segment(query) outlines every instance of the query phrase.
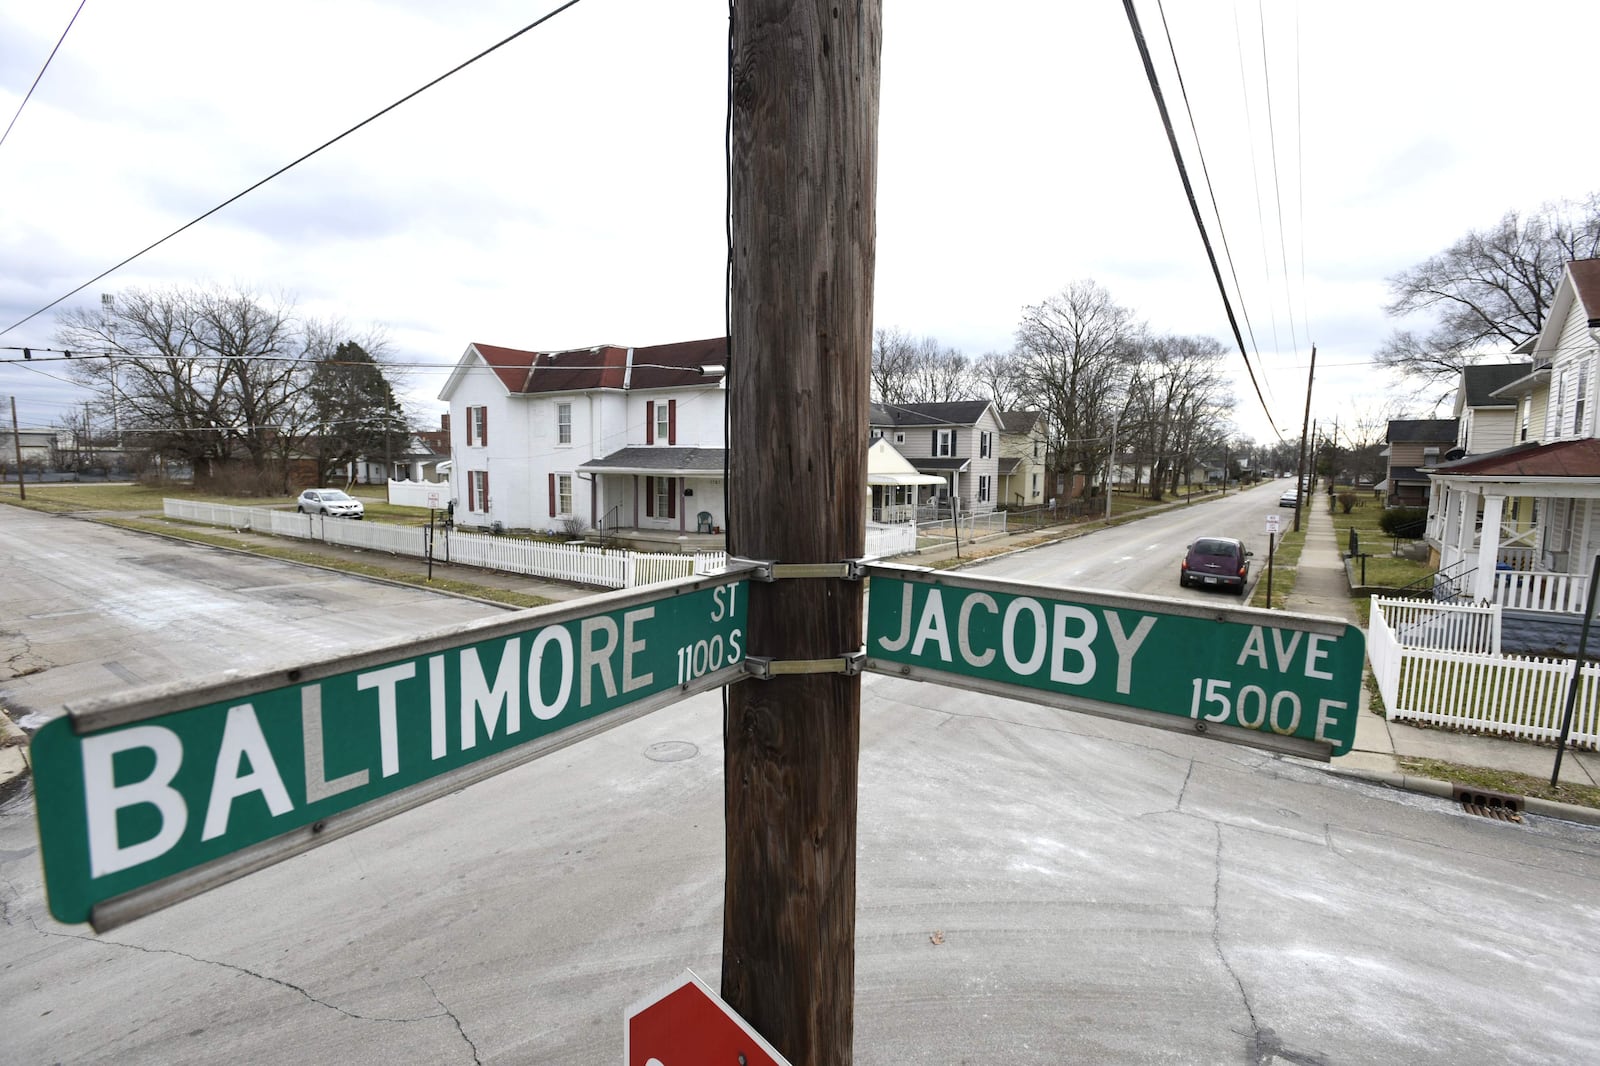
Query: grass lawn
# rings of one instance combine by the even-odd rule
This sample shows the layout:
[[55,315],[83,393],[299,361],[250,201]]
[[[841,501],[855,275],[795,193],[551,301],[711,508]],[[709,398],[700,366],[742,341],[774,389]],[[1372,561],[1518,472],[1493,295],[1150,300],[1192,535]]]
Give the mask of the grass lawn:
[[317,566],[363,576],[374,577],[419,587],[456,593],[523,608],[540,606],[553,601],[546,598],[450,578],[436,577],[430,580],[425,576],[352,559],[335,553],[324,554],[285,546],[265,545],[231,536],[224,532],[209,532],[173,523],[131,517],[105,520],[105,524],[143,532],[152,532],[193,542],[238,550],[261,556]]
[[[293,508],[294,497],[243,497],[198,493],[183,483],[147,484],[129,483],[47,483],[25,485],[26,497],[24,502],[16,485],[0,485],[0,502],[55,513],[79,513],[87,511],[113,511],[133,513],[160,513],[165,498],[248,507],[276,506]],[[367,519],[409,525],[425,525],[428,520],[428,510],[424,508],[392,506],[386,502],[386,492],[383,486],[354,486],[350,493],[363,501]]]
[[[1341,486],[1338,493],[1349,492],[1356,497],[1351,511],[1347,513],[1335,495],[1331,514],[1337,542],[1342,554],[1349,551],[1350,530],[1355,530],[1361,552],[1370,556],[1366,560],[1366,586],[1400,588],[1427,577],[1434,571],[1425,562],[1393,556],[1394,539],[1382,529],[1380,522],[1385,507],[1369,493],[1362,494]],[[1315,506],[1328,506],[1328,496],[1316,496]],[[1360,580],[1361,572],[1357,561],[1356,578]]]

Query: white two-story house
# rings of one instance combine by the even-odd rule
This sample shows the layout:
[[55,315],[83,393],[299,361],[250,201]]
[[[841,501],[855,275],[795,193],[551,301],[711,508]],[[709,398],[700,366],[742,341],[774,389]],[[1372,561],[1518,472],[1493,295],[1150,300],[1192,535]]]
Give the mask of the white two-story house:
[[450,406],[453,494],[456,524],[472,527],[568,532],[634,530],[659,534],[712,534],[725,525],[725,337],[636,348],[610,344],[562,351],[525,350],[470,343],[439,394]]
[[1595,396],[1600,383],[1600,258],[1568,263],[1539,334],[1527,348],[1533,359],[1518,378],[1495,387],[1507,415],[1504,441],[1496,432],[1493,450],[1485,450],[1477,433],[1467,438],[1467,455],[1429,470],[1435,503],[1428,527],[1429,542],[1438,552],[1441,569],[1469,599],[1536,611],[1567,613],[1583,611],[1593,561],[1600,552],[1600,426],[1597,422]]

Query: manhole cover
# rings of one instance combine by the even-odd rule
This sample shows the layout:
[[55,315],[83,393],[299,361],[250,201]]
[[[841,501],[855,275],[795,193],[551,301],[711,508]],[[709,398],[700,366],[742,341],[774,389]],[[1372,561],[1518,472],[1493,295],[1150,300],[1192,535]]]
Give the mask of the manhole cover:
[[694,757],[699,753],[696,745],[690,742],[674,741],[654,743],[645,749],[645,756],[653,761],[664,762],[683,761]]

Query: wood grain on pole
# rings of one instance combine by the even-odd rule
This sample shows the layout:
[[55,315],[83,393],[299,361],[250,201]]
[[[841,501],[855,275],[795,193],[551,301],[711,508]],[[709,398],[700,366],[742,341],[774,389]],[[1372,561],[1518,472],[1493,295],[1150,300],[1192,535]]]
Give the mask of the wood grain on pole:
[[[729,549],[735,555],[794,563],[838,562],[864,553],[881,0],[854,3],[781,0],[735,0],[732,6],[731,275]],[[726,727],[726,877],[722,997],[796,1066],[841,1066],[850,1062],[853,1021],[859,677],[819,674],[741,682],[730,689]],[[863,647],[862,584],[829,577],[750,585],[748,653],[782,660],[829,658]]]

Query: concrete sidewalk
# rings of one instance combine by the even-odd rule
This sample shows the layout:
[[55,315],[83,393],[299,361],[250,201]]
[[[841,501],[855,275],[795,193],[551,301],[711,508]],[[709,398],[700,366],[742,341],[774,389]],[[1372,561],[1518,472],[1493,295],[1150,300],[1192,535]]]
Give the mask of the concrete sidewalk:
[[[1518,772],[1549,780],[1557,753],[1553,746],[1474,735],[1467,733],[1391,722],[1370,710],[1370,695],[1363,685],[1355,749],[1332,763],[1335,769],[1414,790],[1440,794],[1440,782],[1402,775],[1398,760],[1403,757],[1436,759],[1462,765]],[[1343,618],[1355,625],[1359,622],[1325,494],[1313,494],[1301,520],[1307,536],[1286,608],[1295,612]],[[1600,754],[1568,748],[1562,760],[1561,783],[1600,785]],[[1528,799],[1526,808],[1536,813],[1550,806],[1560,810],[1545,812],[1600,824],[1600,811]]]

